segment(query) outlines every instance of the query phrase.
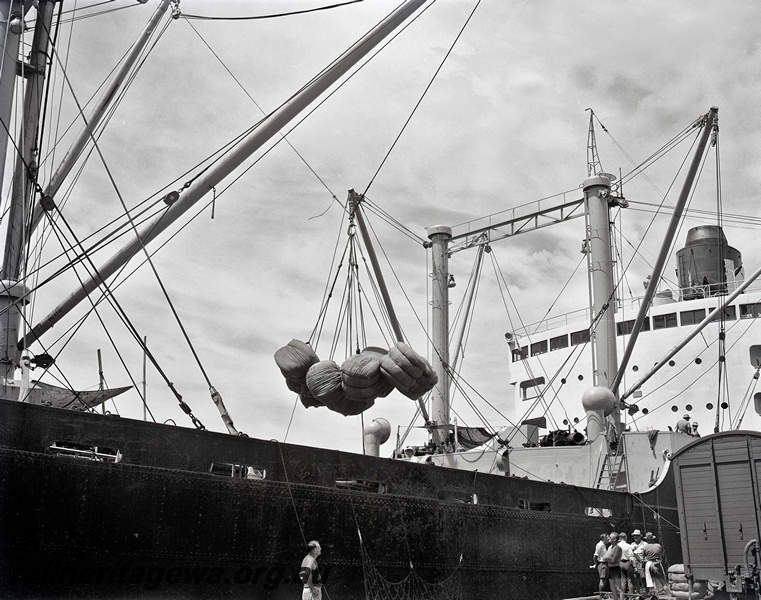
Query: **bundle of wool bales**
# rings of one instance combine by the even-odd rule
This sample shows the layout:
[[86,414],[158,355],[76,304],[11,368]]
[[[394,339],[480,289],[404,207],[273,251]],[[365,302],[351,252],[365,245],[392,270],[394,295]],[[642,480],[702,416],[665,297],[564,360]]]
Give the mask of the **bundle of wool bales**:
[[401,342],[396,344],[387,352],[381,348],[369,347],[345,360],[341,366],[331,360],[321,361],[312,348],[307,344],[298,340],[293,340],[275,353],[275,361],[286,380],[287,387],[300,395],[301,402],[306,408],[322,406],[346,416],[358,414],[373,406],[377,398],[386,396],[395,388],[408,397],[415,399],[430,391],[438,380],[430,364],[407,345]]
[[707,598],[712,598],[714,594],[714,586],[710,585],[708,581],[702,580],[696,580],[691,584],[684,572],[684,564],[676,564],[670,566],[668,570],[668,579],[669,587],[673,596],[679,600],[701,600]]

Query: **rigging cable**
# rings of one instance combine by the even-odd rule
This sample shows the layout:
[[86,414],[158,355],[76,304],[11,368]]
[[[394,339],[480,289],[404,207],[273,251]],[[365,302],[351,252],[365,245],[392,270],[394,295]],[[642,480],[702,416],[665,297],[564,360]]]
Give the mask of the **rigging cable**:
[[[121,204],[127,215],[148,261],[182,332],[199,367],[210,388],[212,387],[210,381],[171,301],[158,273],[153,264],[133,221],[130,216],[125,203],[106,161],[92,132],[90,132],[94,147],[100,158],[105,171]],[[141,339],[134,327],[130,324],[133,334],[147,356],[165,381],[179,403],[181,408],[191,419],[196,427],[200,429],[205,429],[204,425],[195,417],[187,404],[183,401],[182,397],[160,367],[158,363]],[[77,100],[76,95],[67,75],[63,72],[64,80],[68,86],[82,118],[87,126],[87,120],[82,111],[82,107]],[[108,284],[99,277],[103,286],[108,290]],[[97,268],[90,262],[96,274],[98,273]],[[43,192],[40,188],[38,192]]]
[[395,139],[366,187],[362,195],[365,196],[401,137],[424,98],[447,60],[471,19],[480,5],[481,0],[477,0],[475,5],[441,62],[406,121]]
[[[388,39],[349,75],[328,94],[290,128],[280,139],[275,142],[258,158],[254,161],[240,173],[225,187],[217,194],[217,198],[225,192],[241,179],[251,169],[271,151],[284,139],[289,135],[345,85],[371,61],[429,9],[437,1],[435,0],[432,3],[425,7],[410,19]],[[295,96],[340,59],[335,59],[308,82],[288,98],[274,111],[270,115],[286,104]]]
[[[227,66],[195,27],[188,20],[189,16],[183,15],[187,23],[198,36],[204,44],[250,100],[266,118],[267,112],[261,107]],[[341,203],[334,193],[323,179],[314,169],[305,158],[281,132],[278,132],[282,139],[293,151],[329,193],[332,199],[341,205]],[[356,2],[362,0],[352,0]]]
[[347,0],[347,1],[336,4],[301,10],[275,14],[241,17],[233,17],[209,16],[186,14],[182,14],[183,18],[187,19],[213,21],[234,21],[257,20],[285,17],[333,9],[364,1],[362,0]]
[[[100,301],[94,301],[88,294],[88,299],[92,305],[92,310],[100,322],[107,337],[132,383],[145,408],[155,423],[156,420],[137,384],[132,376],[124,358],[119,350],[115,341],[111,335],[96,308]],[[106,288],[102,298],[106,298],[122,321],[125,322],[126,316],[116,301],[112,292]],[[56,356],[60,355],[72,339],[74,334],[84,322],[84,317],[72,332],[72,334],[57,352]],[[50,219],[52,228],[55,234],[62,246],[64,245],[59,234],[63,234],[62,233],[50,215],[46,213]],[[61,214],[60,219],[66,226],[72,236],[76,239],[76,236],[70,226]],[[128,329],[134,337],[137,333],[132,326],[128,323]],[[82,281],[75,268],[74,272],[82,285]],[[63,377],[63,372],[59,370]],[[69,404],[73,404],[73,399]],[[61,408],[67,408],[67,405]]]
[[[717,390],[716,414],[713,431],[717,434],[720,430],[720,419],[722,407],[726,404],[727,411],[731,411],[729,394],[729,380],[727,371],[725,342],[726,334],[725,329],[726,317],[725,310],[719,312],[718,360],[719,364]],[[717,225],[721,231],[723,227],[721,184],[718,128],[717,123],[712,133],[712,140],[715,151],[717,219]],[[719,243],[718,262],[724,286],[719,288],[719,294],[727,293],[727,278],[723,243]],[[731,412],[729,412],[729,418],[731,424]]]

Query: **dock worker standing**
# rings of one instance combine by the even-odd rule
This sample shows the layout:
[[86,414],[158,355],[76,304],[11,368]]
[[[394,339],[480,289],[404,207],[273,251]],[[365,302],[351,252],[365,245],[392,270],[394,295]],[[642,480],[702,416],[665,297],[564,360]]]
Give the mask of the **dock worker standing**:
[[671,596],[662,563],[663,555],[663,547],[657,542],[655,536],[650,532],[646,532],[645,539],[646,544],[641,549],[642,555],[645,562],[645,576],[648,593],[655,593],[653,594],[665,593]]
[[602,558],[606,552],[609,544],[608,534],[600,534],[600,540],[596,545],[593,557],[594,562],[594,566],[597,570],[599,575],[599,584],[598,588],[600,592],[604,591],[607,582],[608,574],[607,565],[602,560]]
[[607,565],[608,575],[608,581],[612,595],[613,600],[619,600],[623,594],[621,587],[622,583],[621,578],[621,564],[622,550],[618,543],[619,539],[618,533],[614,532],[609,535],[610,545],[601,560]]
[[321,600],[322,594],[322,582],[316,558],[321,554],[321,548],[319,542],[315,540],[308,543],[309,552],[305,557],[302,562],[299,576],[303,584],[302,600]]
[[622,550],[621,565],[622,579],[621,588],[623,593],[634,593],[632,576],[633,566],[633,556],[631,546],[627,540],[627,535],[624,531],[619,534],[619,540],[618,544]]
[[644,578],[644,559],[642,555],[642,549],[646,544],[642,537],[640,529],[635,529],[632,533],[633,540],[630,547],[632,558],[632,567],[630,571],[632,588],[632,593],[638,593],[643,592]]
[[685,434],[692,435],[691,429],[689,424],[690,416],[689,414],[684,414],[682,418],[677,422],[676,427],[676,432]]

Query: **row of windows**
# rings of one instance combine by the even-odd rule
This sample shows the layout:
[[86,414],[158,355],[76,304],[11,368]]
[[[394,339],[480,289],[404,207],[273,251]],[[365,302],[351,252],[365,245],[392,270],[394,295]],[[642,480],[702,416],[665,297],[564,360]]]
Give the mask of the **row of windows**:
[[[589,341],[589,330],[583,330],[559,336],[539,341],[513,350],[512,361],[516,362],[526,358],[530,355],[535,356],[568,347],[570,338],[570,345],[574,346]],[[707,315],[706,309],[699,309],[695,310],[684,311],[658,315],[645,319],[641,331],[651,331],[651,321],[653,330],[679,327],[678,316],[682,326],[694,325],[700,323]],[[761,318],[761,302],[752,304],[739,304],[739,319]],[[628,320],[616,324],[618,336],[629,335],[633,331],[635,320]],[[729,306],[724,311],[724,320],[733,321],[737,319],[737,306]],[[715,310],[711,308],[709,312]]]

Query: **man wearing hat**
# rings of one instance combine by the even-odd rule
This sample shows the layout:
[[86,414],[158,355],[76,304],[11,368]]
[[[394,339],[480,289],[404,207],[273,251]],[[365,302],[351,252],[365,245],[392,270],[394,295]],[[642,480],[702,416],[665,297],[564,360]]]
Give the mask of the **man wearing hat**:
[[650,532],[646,532],[645,539],[646,544],[641,549],[642,555],[645,562],[645,576],[648,592],[656,594],[663,593],[671,595],[665,575],[664,569],[661,563],[663,556],[663,547],[657,542],[655,536]]
[[691,435],[691,431],[689,423],[690,418],[690,414],[684,414],[682,418],[677,422],[676,427],[676,432]]
[[691,435],[694,437],[701,437],[698,431],[697,430],[699,423],[696,421],[691,424],[692,428]]
[[642,549],[646,544],[642,537],[640,529],[635,529],[632,533],[633,540],[630,545],[630,549],[632,557],[632,563],[630,571],[631,583],[631,588],[630,592],[635,593],[643,592],[644,565],[644,561],[642,553]]

